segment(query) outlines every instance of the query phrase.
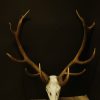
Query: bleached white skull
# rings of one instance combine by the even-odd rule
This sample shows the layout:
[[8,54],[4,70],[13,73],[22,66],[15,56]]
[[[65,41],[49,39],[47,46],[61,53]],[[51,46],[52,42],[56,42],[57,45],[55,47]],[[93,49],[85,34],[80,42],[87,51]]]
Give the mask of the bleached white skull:
[[[48,94],[50,100],[58,100],[61,88],[61,86],[67,85],[66,84],[68,81],[70,75],[73,76],[77,76],[82,74],[87,70],[85,69],[84,69],[81,71],[77,73],[70,72],[70,68],[75,64],[85,64],[91,61],[95,56],[96,48],[94,48],[94,50],[92,54],[92,56],[90,56],[90,58],[83,61],[79,59],[84,49],[86,41],[87,41],[87,34],[86,32],[91,30],[95,25],[95,22],[91,23],[93,24],[88,27],[85,26],[87,26],[83,17],[81,16],[80,15],[76,9],[76,13],[81,22],[83,26],[84,31],[84,35],[83,38],[82,43],[79,50],[78,51],[76,55],[69,63],[61,72],[58,77],[58,78],[57,80],[57,76],[53,75],[49,77],[51,79],[48,79],[48,75],[42,70],[40,64],[39,65],[39,66],[32,61],[27,55],[27,54],[24,49],[21,43],[19,38],[20,32],[22,26],[24,21],[23,21],[27,15],[30,10],[28,10],[19,20],[17,25],[16,30],[13,31],[11,25],[12,27],[11,23],[9,23],[10,25],[10,29],[12,33],[14,33],[15,38],[19,51],[21,54],[23,58],[24,59],[20,60],[12,56],[11,54],[7,53],[6,53],[9,58],[17,62],[24,62],[30,65],[31,67],[32,65],[32,68],[36,70],[37,74],[30,74],[29,71],[28,73],[26,69],[26,71],[28,75],[33,77],[39,75],[42,80],[47,83],[48,81],[47,87],[46,85],[46,90]],[[59,79],[59,83],[58,81]]]
[[61,86],[60,86],[58,81],[57,76],[53,75],[48,77],[50,78],[48,84],[46,85],[46,89],[48,96],[50,100],[58,100],[61,88]]

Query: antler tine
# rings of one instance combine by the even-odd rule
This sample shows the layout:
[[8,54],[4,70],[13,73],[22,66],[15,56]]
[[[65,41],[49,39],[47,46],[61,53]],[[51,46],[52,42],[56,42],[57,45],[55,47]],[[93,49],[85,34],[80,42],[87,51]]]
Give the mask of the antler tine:
[[48,75],[44,72],[41,70],[39,69],[41,69],[40,66],[38,66],[28,57],[21,44],[19,38],[20,31],[23,23],[23,21],[29,12],[31,10],[29,10],[23,15],[21,15],[23,16],[19,19],[16,31],[14,31],[12,30],[11,25],[11,23],[8,24],[10,24],[10,28],[11,32],[15,33],[14,34],[17,45],[20,52],[23,57],[23,60],[19,60],[12,56],[11,54],[7,53],[6,54],[8,57],[14,61],[19,62],[25,62],[32,66],[32,68],[36,70],[40,75],[41,79],[46,82],[48,81]]
[[79,58],[79,57],[84,49],[87,38],[87,30],[88,28],[91,29],[94,27],[95,23],[94,21],[90,27],[87,27],[85,21],[84,20],[80,15],[76,9],[76,13],[78,17],[82,23],[84,30],[84,34],[82,43],[80,48],[74,59],[77,63],[82,64],[88,63],[89,62],[94,58],[95,54],[95,52],[96,48],[95,47],[92,55],[88,60],[84,61],[80,61]]
[[69,72],[69,74],[67,71],[66,75],[68,75],[68,74],[72,76],[75,76],[83,74],[86,70],[85,68],[83,71],[82,69],[82,71],[77,73],[73,73]]
[[96,50],[96,48],[94,48],[93,53],[90,58],[84,61],[79,60],[79,58],[84,49],[86,43],[87,37],[87,30],[88,30],[92,29],[95,25],[95,22],[93,22],[91,26],[87,27],[85,22],[83,18],[83,16],[82,18],[76,9],[76,13],[82,24],[84,30],[84,34],[83,39],[81,46],[73,60],[68,64],[60,74],[58,77],[60,85],[62,85],[62,86],[66,84],[68,80],[68,76],[70,75],[74,76],[83,74],[86,70],[85,67],[81,72],[77,73],[70,73],[70,71],[68,75],[67,71],[69,67],[70,69],[72,65],[75,64],[85,64],[89,62],[94,58]]
[[40,73],[34,74],[30,73],[27,69],[26,67],[25,70],[25,71],[27,75],[32,77],[37,76],[38,76],[42,77],[41,72],[41,66],[39,62],[39,69]]

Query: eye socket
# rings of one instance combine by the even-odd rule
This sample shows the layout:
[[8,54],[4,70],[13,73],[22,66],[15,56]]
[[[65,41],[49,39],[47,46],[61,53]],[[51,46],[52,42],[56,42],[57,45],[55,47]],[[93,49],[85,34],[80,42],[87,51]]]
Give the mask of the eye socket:
[[52,95],[50,91],[50,97]]
[[58,93],[56,93],[56,96],[58,96]]

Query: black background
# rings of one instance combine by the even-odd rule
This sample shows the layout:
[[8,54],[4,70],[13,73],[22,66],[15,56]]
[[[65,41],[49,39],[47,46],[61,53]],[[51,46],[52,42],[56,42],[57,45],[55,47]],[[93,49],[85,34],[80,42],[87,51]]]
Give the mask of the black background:
[[83,16],[87,24],[90,25],[95,19],[96,23],[96,26],[94,30],[94,32],[90,33],[88,43],[81,59],[85,59],[89,57],[92,53],[94,47],[96,47],[96,56],[94,60],[90,63],[83,66],[77,65],[76,65],[74,70],[76,69],[80,69],[80,67],[86,67],[88,71],[81,76],[77,77],[71,77],[68,83],[65,87],[63,87],[61,92],[61,96],[71,96],[88,94],[89,98],[92,100],[100,100],[100,76],[99,78],[100,72],[100,62],[99,64],[100,58],[100,51],[99,53],[100,48],[99,44],[100,40],[100,33],[99,35],[100,30],[99,28],[100,18],[99,20],[100,14],[99,12],[100,8],[100,2],[97,0],[15,0],[17,1],[12,0],[6,1],[8,0],[1,0],[0,3],[0,100],[29,100],[32,98],[47,98],[47,95],[45,91],[45,87],[39,77],[34,77],[34,78],[27,76],[24,70],[25,67],[28,67],[30,71],[33,71],[28,64],[16,63],[12,61],[6,56],[6,52],[9,52],[15,56],[20,58],[20,54],[19,54],[13,34],[11,34],[9,27],[9,22],[12,22],[12,25],[13,29],[16,29],[17,22],[21,15],[25,13],[28,9],[30,9],[30,13],[28,14],[29,22],[28,20],[24,26],[23,31],[21,37],[24,47],[27,53],[34,62],[38,64],[40,62],[43,70],[50,75],[54,74],[59,75],[59,74],[69,62],[73,59],[79,48],[81,44],[83,33],[82,27],[81,24],[76,15],[75,10],[78,9],[79,13]]

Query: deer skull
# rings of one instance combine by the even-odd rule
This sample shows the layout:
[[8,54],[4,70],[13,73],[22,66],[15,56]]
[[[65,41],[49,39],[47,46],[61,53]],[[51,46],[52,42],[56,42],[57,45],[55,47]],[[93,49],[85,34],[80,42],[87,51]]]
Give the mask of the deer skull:
[[50,100],[58,100],[61,88],[61,86],[60,86],[58,81],[57,76],[53,75],[48,77],[50,78],[50,79],[47,85],[46,86],[46,91]]
[[21,60],[14,57],[9,53],[7,53],[7,56],[14,61],[21,63],[21,62],[25,63],[24,62],[28,64],[35,70],[36,70],[37,74],[30,74],[29,72],[29,75],[34,76],[32,77],[39,75],[42,80],[47,83],[48,83],[46,87],[46,90],[48,94],[50,100],[58,100],[61,88],[61,86],[67,85],[66,84],[69,78],[69,76],[77,76],[83,74],[86,70],[85,68],[81,71],[77,73],[70,72],[72,71],[70,70],[73,65],[76,64],[86,64],[92,60],[94,58],[96,49],[94,48],[92,55],[87,59],[85,60],[80,60],[81,53],[83,52],[86,42],[87,36],[87,32],[91,30],[95,25],[95,22],[91,23],[93,24],[89,26],[86,25],[84,18],[83,20],[83,16],[82,18],[76,9],[76,13],[82,24],[84,32],[83,39],[80,47],[75,57],[71,60],[67,66],[65,66],[65,67],[58,76],[54,75],[52,75],[48,77],[48,76],[41,68],[40,63],[39,66],[32,61],[25,51],[20,41],[19,37],[21,28],[23,24],[23,21],[27,15],[30,10],[29,10],[19,19],[18,24],[16,30],[13,30],[11,26],[11,23],[9,23],[10,25],[10,29],[13,34],[14,34],[17,46],[18,46],[19,51],[23,58],[22,60],[21,58]]

